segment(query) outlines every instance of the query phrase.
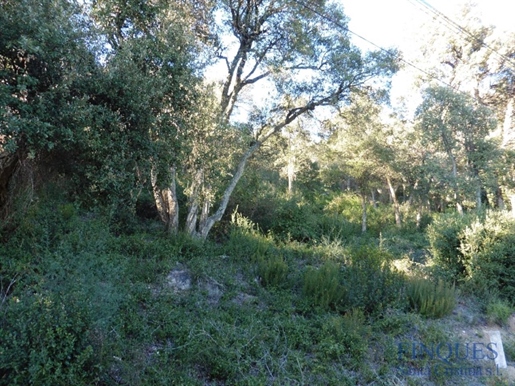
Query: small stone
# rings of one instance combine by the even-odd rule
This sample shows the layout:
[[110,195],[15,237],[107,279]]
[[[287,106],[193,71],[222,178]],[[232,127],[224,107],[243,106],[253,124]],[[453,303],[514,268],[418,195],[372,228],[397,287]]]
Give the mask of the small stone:
[[169,287],[175,290],[176,292],[190,290],[192,282],[190,273],[186,270],[172,270],[168,275],[166,280]]

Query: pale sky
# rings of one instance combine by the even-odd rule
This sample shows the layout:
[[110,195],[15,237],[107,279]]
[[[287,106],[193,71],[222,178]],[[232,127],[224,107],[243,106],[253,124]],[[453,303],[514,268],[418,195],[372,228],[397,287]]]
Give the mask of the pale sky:
[[[345,14],[350,18],[349,29],[377,45],[383,48],[397,47],[403,53],[403,57],[412,63],[416,63],[420,56],[420,44],[418,40],[422,31],[421,26],[431,22],[435,15],[421,3],[428,4],[460,26],[460,20],[455,16],[457,11],[461,9],[465,1],[461,0],[337,0],[343,5]],[[476,8],[483,25],[489,25],[494,26],[497,33],[515,33],[515,0],[475,0]],[[391,97],[395,106],[401,97],[407,98],[411,105],[406,107],[412,111],[420,103],[421,98],[418,92],[411,88],[413,84],[413,77],[418,71],[408,67],[411,72],[402,71],[393,78]],[[379,49],[354,36],[352,41],[364,50],[376,50]],[[441,18],[436,18],[435,22],[447,26],[446,22]]]
[[[402,50],[406,43],[411,43],[412,36],[421,23],[430,21],[432,17],[427,9],[417,0],[339,0],[343,5],[346,15],[350,18],[349,29],[361,35],[376,44],[385,48],[395,46]],[[509,32],[515,32],[515,0],[476,0],[475,3],[483,21],[487,25],[494,25],[499,30],[505,30]],[[423,0],[458,24],[461,22],[455,18],[454,13],[465,2],[460,0]],[[367,44],[356,38],[355,43],[360,45]]]

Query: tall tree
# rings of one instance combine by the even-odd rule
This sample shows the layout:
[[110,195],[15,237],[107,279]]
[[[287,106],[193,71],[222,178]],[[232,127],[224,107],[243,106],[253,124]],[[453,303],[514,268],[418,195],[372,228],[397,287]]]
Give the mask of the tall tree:
[[[268,95],[264,103],[250,110],[244,125],[236,127],[238,138],[249,138],[249,142],[238,140],[246,146],[235,148],[233,168],[218,196],[218,204],[203,220],[188,224],[188,230],[199,237],[206,238],[213,225],[222,218],[232,193],[243,173],[248,160],[263,143],[301,116],[312,114],[315,109],[325,106],[335,107],[347,103],[352,92],[370,84],[372,79],[391,75],[396,69],[397,52],[391,51],[372,52],[364,55],[349,42],[345,16],[333,2],[325,1],[310,2],[290,1],[220,0],[217,5],[215,22],[220,21],[211,29],[219,33],[216,53],[226,70],[226,75],[221,84],[221,93],[219,103],[219,122],[223,125],[234,123],[244,104],[243,92],[267,89]],[[214,203],[208,202],[199,206],[210,208]],[[204,175],[201,167],[193,175]],[[197,183],[207,185],[205,180],[197,179]],[[192,197],[192,201],[198,201],[200,197]],[[203,189],[192,189],[193,193]]]
[[395,155],[389,143],[389,128],[380,120],[381,106],[368,95],[357,93],[352,95],[352,104],[346,108],[342,109],[338,118],[329,124],[331,133],[327,143],[328,150],[325,156],[325,169],[334,179],[335,174],[341,179],[351,178],[361,198],[362,206],[362,232],[367,231],[367,210],[370,192],[382,187],[386,181],[393,201],[397,224],[400,225],[400,218],[399,205],[392,182],[394,175],[392,167]]
[[[58,1],[2,0],[0,16],[0,210],[5,211],[9,200],[8,187],[13,183],[12,179],[19,166],[25,164],[27,160],[32,160],[32,164],[41,163],[44,159],[47,163],[58,160],[56,154],[71,151],[88,125],[83,119],[87,106],[87,96],[84,91],[84,87],[96,67],[95,58],[88,46],[91,42],[87,24],[77,3],[73,1]],[[61,168],[66,167],[66,163],[60,159],[52,165]],[[18,181],[22,186],[24,181]]]
[[[496,123],[490,110],[475,103],[465,95],[443,87],[430,87],[425,92],[423,103],[419,106],[418,115],[418,128],[422,134],[426,144],[433,152],[432,162],[436,164],[445,157],[446,162],[441,164],[444,169],[451,169],[446,172],[442,170],[439,177],[452,192],[454,203],[458,211],[463,213],[463,200],[471,197],[470,191],[474,192],[472,196],[477,208],[481,207],[481,198],[484,187],[484,175],[488,173],[488,160],[496,146],[486,138],[495,127]],[[449,168],[445,167],[450,164]]]

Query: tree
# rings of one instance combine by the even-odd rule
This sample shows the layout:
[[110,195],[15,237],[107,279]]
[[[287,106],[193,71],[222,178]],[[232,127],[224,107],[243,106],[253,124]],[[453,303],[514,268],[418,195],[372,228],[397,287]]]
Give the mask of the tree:
[[325,171],[340,179],[350,178],[356,186],[362,201],[362,232],[367,231],[367,210],[369,194],[382,186],[386,181],[394,204],[396,223],[400,226],[400,218],[399,205],[392,182],[393,174],[392,164],[395,155],[388,142],[390,134],[386,125],[382,123],[380,118],[381,106],[368,95],[357,93],[351,96],[352,104],[341,111],[337,120],[330,123],[330,129],[331,134],[327,142],[328,150],[325,156],[326,160]]
[[165,0],[150,2],[139,0],[126,1],[112,0],[98,0],[93,2],[91,14],[109,45],[104,61],[108,87],[102,90],[98,103],[117,113],[121,132],[126,134],[121,142],[128,144],[121,162],[126,164],[125,168],[135,180],[135,190],[139,191],[145,183],[151,186],[157,209],[168,232],[176,232],[179,222],[179,206],[176,187],[176,182],[183,170],[188,168],[188,160],[194,149],[193,133],[200,131],[199,125],[204,127],[204,115],[199,113],[206,100],[200,89],[200,79],[196,74],[200,69],[199,49],[205,34],[202,2],[173,2]]
[[[454,203],[459,212],[463,213],[463,202],[465,198],[470,197],[470,191],[474,192],[476,207],[480,209],[482,201],[482,190],[484,186],[484,176],[490,172],[488,168],[488,160],[495,148],[492,142],[487,139],[488,134],[495,128],[496,122],[490,110],[473,102],[465,95],[445,87],[429,87],[425,92],[424,99],[417,112],[417,126],[423,136],[424,144],[433,151],[431,163],[440,164],[442,169],[438,177],[444,185],[452,190]],[[450,163],[450,171],[445,171],[447,163]],[[445,156],[447,162],[442,162]]]
[[13,181],[21,165],[46,163],[61,171],[67,166],[58,155],[72,150],[88,125],[82,119],[87,108],[87,97],[84,92],[84,85],[88,82],[89,74],[95,71],[95,59],[88,46],[91,40],[87,26],[81,15],[81,8],[74,1],[58,1],[2,0],[0,18],[0,209],[5,215],[13,195],[8,191],[15,186],[34,186],[34,168],[24,175],[32,181]]
[[[243,92],[255,88],[257,84],[267,85],[269,95],[266,102],[252,109],[248,116],[247,122],[234,128],[240,147],[235,148],[232,167],[233,171],[220,187],[217,207],[197,221],[189,222],[187,228],[190,233],[206,239],[213,225],[222,218],[232,193],[243,173],[248,160],[264,143],[298,118],[312,114],[317,109],[325,106],[334,107],[347,103],[352,92],[371,85],[371,80],[390,75],[396,70],[397,53],[393,51],[379,51],[362,55],[359,50],[351,45],[345,28],[346,20],[340,9],[331,2],[321,1],[306,3],[298,1],[286,1],[225,0],[218,3],[215,12],[219,13],[221,22],[212,27],[212,31],[219,31],[216,54],[225,66],[226,75],[221,84],[221,93],[219,103],[219,123],[223,127],[235,123],[236,112],[241,110],[243,102]],[[213,185],[197,177],[190,192],[213,189]],[[209,195],[201,198],[194,192],[189,202],[205,201],[200,207],[211,208],[213,204]],[[204,176],[201,165],[191,175]],[[204,185],[202,190],[194,185]]]

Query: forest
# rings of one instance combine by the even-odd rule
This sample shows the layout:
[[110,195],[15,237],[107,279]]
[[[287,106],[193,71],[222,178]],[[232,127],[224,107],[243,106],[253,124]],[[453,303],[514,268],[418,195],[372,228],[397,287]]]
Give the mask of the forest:
[[[483,23],[473,4],[465,3],[450,25],[434,18],[421,27],[417,61],[408,60],[398,48],[363,49],[355,45],[343,1],[317,0],[0,0],[0,385],[513,385],[515,381],[515,89],[515,37]],[[392,84],[399,75],[410,76],[410,91],[393,101]],[[492,331],[500,331],[502,346],[487,338]]]

